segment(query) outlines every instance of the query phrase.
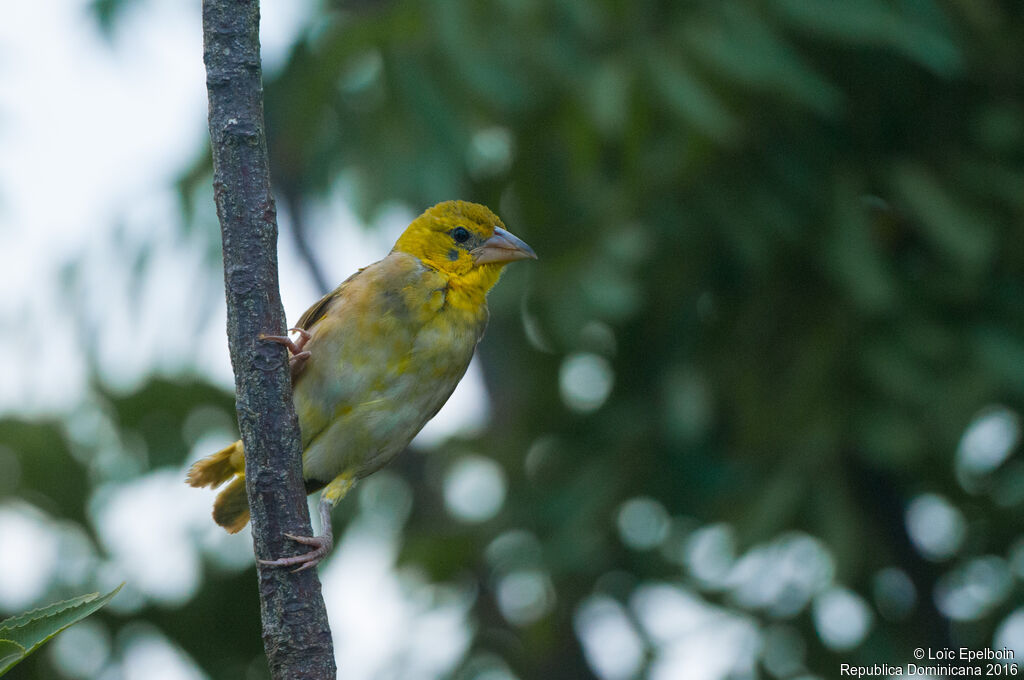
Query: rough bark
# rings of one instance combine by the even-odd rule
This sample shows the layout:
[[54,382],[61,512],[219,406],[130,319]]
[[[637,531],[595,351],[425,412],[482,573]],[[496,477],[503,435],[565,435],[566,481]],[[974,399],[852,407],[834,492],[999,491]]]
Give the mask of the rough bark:
[[[213,153],[215,198],[222,232],[230,352],[236,380],[237,416],[246,454],[246,478],[255,554],[261,560],[296,554],[307,549],[286,538],[283,533],[312,535],[301,471],[301,446],[298,425],[292,403],[287,350],[280,345],[259,340],[259,334],[284,335],[285,319],[278,288],[276,211],[271,193],[264,125],[259,39],[259,0],[205,0],[203,4],[204,55],[209,101],[209,124]],[[293,573],[285,569],[257,566],[264,643],[273,679],[334,679],[335,669],[331,636],[316,570]]]

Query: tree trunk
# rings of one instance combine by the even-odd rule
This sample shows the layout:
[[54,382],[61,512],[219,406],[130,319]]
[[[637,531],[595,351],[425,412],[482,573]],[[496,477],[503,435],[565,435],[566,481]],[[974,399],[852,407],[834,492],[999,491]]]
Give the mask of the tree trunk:
[[[264,124],[259,39],[259,0],[205,0],[203,4],[204,53],[209,101],[209,124],[213,154],[215,199],[222,232],[230,352],[236,380],[238,422],[246,456],[246,476],[255,554],[260,560],[292,555],[307,549],[284,537],[284,532],[312,536],[301,469],[301,439],[292,402],[287,350],[281,345],[259,340],[259,334],[284,335],[285,319],[278,288],[276,211],[271,192]],[[258,566],[264,644],[273,679],[334,679],[335,665],[330,631],[316,570],[298,572]]]

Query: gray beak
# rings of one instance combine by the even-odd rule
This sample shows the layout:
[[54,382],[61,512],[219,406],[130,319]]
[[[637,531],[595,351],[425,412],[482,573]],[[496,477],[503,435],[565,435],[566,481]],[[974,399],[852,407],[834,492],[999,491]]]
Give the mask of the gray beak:
[[474,264],[479,265],[489,263],[505,263],[523,259],[537,259],[537,256],[531,247],[513,234],[499,227],[495,227],[493,236],[471,252],[474,258]]

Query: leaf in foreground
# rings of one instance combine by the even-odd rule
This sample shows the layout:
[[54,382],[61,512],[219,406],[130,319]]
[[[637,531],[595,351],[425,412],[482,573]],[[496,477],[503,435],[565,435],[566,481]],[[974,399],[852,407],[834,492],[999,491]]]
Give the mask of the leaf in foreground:
[[68,627],[95,612],[109,602],[124,584],[102,597],[96,592],[56,603],[0,621],[0,677],[40,646]]

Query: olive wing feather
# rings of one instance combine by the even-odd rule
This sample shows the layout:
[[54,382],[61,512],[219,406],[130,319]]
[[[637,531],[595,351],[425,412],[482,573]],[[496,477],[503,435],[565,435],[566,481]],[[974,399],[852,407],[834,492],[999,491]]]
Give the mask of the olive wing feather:
[[[332,304],[343,297],[346,286],[363,272],[367,267],[363,267],[351,275],[333,290],[322,297],[304,312],[296,323],[296,327],[309,332],[313,327],[327,315]],[[302,375],[305,362],[296,362],[292,364],[291,375],[293,386]]]
[[332,303],[343,295],[344,287],[368,268],[364,267],[358,270],[347,278],[336,288],[322,297],[302,314],[296,325],[303,330],[309,331],[315,324],[326,316],[328,310]]

